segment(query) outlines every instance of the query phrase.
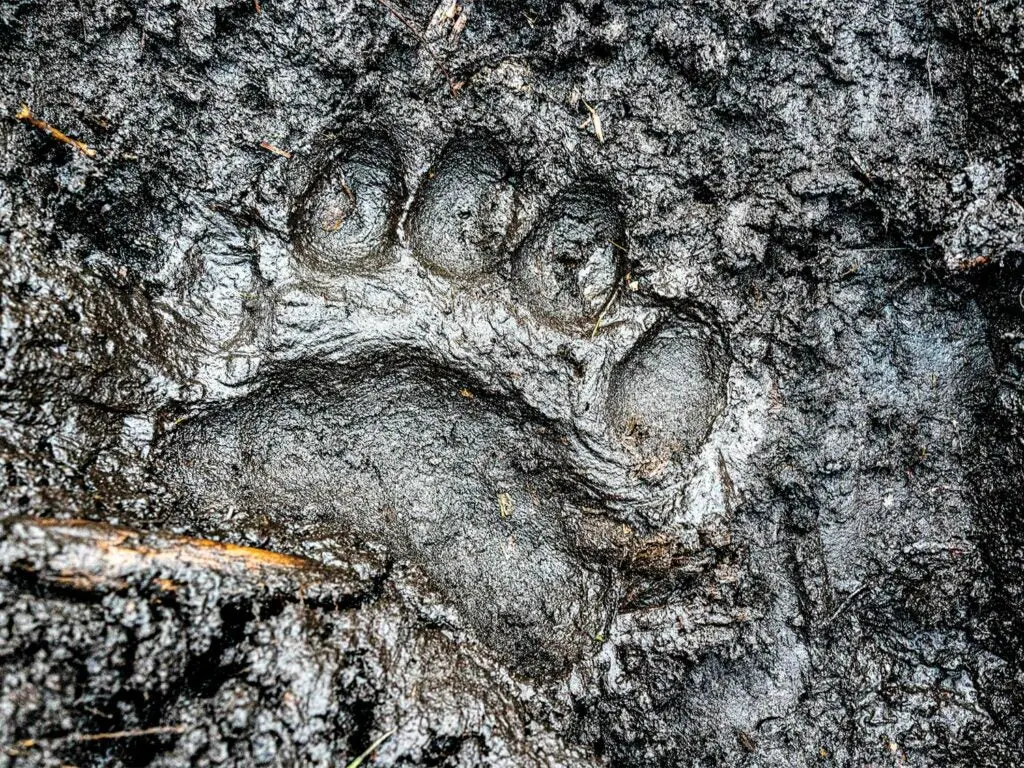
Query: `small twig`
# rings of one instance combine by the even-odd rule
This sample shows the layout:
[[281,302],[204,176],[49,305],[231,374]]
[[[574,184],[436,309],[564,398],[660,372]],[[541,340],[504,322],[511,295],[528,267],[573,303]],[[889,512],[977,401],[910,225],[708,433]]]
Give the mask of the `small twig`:
[[286,159],[292,159],[293,155],[291,152],[281,149],[266,141],[260,141],[259,147],[263,149]]
[[602,122],[596,110],[583,99],[583,103],[589,113],[589,118],[581,126],[582,129],[589,125],[593,126],[594,133],[600,144],[604,144],[604,136]]
[[338,174],[341,176],[341,187],[343,191],[349,199],[352,204],[356,204],[356,195],[348,184],[343,172]]
[[[271,551],[189,537],[146,533],[84,520],[61,520],[24,517],[9,519],[0,525],[0,537],[9,541],[26,540],[47,541],[57,549],[44,569],[31,569],[49,582],[80,591],[104,591],[124,588],[133,574],[157,571],[158,577],[152,585],[162,592],[174,592],[182,575],[180,569],[195,568],[223,575],[289,573],[315,570],[319,564],[307,559]],[[16,564],[0,561],[0,572]]]
[[34,116],[27,104],[22,104],[15,116],[18,120],[25,122],[44,132],[56,140],[72,147],[89,158],[96,158],[96,151],[83,142],[70,137],[47,122]]
[[175,734],[181,734],[187,732],[187,726],[182,725],[174,726],[160,726],[142,729],[135,729],[113,732],[90,734],[75,734],[70,738],[75,741],[84,742],[130,738],[154,735]]
[[328,600],[360,599],[368,589],[363,580],[348,568],[327,566],[309,559],[266,550],[153,531],[147,532],[82,520],[58,520],[33,517],[17,517],[0,520],[0,582],[14,575],[32,577],[41,588],[97,595],[116,593],[135,594],[157,600],[169,599],[184,586],[200,579],[215,578],[223,595],[248,595],[255,583],[268,600],[271,595],[292,596],[314,583],[320,591],[327,589],[333,594]]
[[410,20],[385,0],[374,0],[388,11],[391,15],[408,29],[417,39],[434,64],[447,80],[452,95],[456,96],[464,83],[455,81],[450,72],[433,50],[421,30],[416,27]]
[[725,503],[727,512],[731,514],[733,507],[733,501],[737,495],[734,482],[729,472],[726,460],[720,448],[717,455],[718,464],[718,470],[723,490],[723,496]]
[[861,265],[855,265],[838,276],[840,280],[844,279],[857,273]]
[[854,167],[861,175],[868,186],[873,186],[874,182],[873,178],[869,172],[865,169],[858,156],[853,153],[850,153],[851,161]]
[[870,580],[862,584],[851,593],[846,599],[825,621],[821,627],[825,628],[829,627],[854,601],[862,593],[871,586]]
[[346,768],[359,768],[365,759],[378,749],[381,745],[395,733],[397,729],[392,729],[373,742],[364,752],[350,762]]
[[932,59],[932,46],[929,45],[926,61],[926,68],[928,79],[930,96],[934,98],[934,92],[931,61]]
[[174,726],[160,726],[141,729],[133,729],[120,731],[88,734],[75,733],[51,738],[35,739],[24,739],[7,748],[6,752],[11,756],[15,756],[22,751],[31,749],[41,745],[69,742],[80,743],[109,740],[115,740],[156,735],[181,734],[187,732],[187,726],[182,725]]
[[890,252],[913,251],[923,251],[932,250],[935,246],[904,246],[902,247],[872,248],[854,248],[838,249],[842,253],[877,253]]
[[618,296],[622,285],[628,278],[628,273],[619,277],[614,285],[611,293],[608,298],[601,307],[592,332],[591,338],[596,338],[605,317],[614,302]]
[[513,502],[511,496],[506,492],[499,492],[497,498],[499,509],[499,514],[502,519],[506,519],[511,516],[513,509]]

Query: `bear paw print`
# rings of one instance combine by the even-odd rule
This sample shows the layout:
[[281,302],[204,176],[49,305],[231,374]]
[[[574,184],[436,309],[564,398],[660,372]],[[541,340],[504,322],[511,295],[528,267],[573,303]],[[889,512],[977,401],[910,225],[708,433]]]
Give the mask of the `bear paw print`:
[[[691,312],[652,308],[625,296],[628,234],[615,197],[599,181],[581,181],[538,202],[495,140],[472,138],[450,144],[419,179],[401,163],[401,152],[384,136],[372,135],[338,143],[312,157],[291,200],[282,276],[268,298],[262,365],[241,394],[193,413],[164,434],[158,453],[159,471],[188,511],[215,528],[260,526],[341,558],[350,547],[373,548],[416,565],[428,581],[514,670],[527,675],[559,675],[603,634],[614,614],[618,562],[587,537],[622,526],[608,494],[608,477],[621,470],[624,485],[660,471],[683,473],[725,407],[729,357],[723,333]],[[616,299],[648,330],[618,347],[593,331]]]

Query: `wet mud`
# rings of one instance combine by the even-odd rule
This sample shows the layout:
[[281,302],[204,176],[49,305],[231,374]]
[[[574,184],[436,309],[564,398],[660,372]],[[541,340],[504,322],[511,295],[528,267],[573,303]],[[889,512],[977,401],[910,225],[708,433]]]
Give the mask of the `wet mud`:
[[1008,766],[1024,763],[1024,538],[1020,524],[1024,406],[1024,111],[1024,13],[1016,2],[460,2],[298,0],[48,4],[19,0],[0,5],[0,391],[0,765],[356,765],[377,765]]

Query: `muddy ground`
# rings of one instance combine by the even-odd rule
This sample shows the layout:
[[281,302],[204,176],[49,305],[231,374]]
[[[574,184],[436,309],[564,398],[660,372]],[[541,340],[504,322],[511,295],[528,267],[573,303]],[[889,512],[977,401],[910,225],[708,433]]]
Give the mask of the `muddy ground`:
[[0,765],[350,765],[363,765],[1010,766],[1024,764],[1024,529],[1019,525],[1024,417],[1024,8],[1011,0],[550,1],[230,0],[5,1],[0,6],[0,454]]

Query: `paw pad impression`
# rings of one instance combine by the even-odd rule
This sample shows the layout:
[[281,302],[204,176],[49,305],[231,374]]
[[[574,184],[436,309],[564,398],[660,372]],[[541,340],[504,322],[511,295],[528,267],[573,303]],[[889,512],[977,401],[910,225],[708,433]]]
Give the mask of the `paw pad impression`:
[[511,180],[507,162],[498,148],[489,142],[473,140],[451,145],[425,179],[413,207],[409,239],[416,259],[441,275],[454,278],[464,278],[490,272],[505,260],[507,244],[516,222],[516,191]]
[[624,236],[622,222],[611,200],[595,187],[565,193],[556,198],[549,211],[527,237],[515,255],[512,268],[514,288],[537,316],[555,326],[575,326],[593,323],[609,299],[619,278],[621,269],[619,253]]
[[673,322],[655,327],[645,335],[613,370],[609,388],[609,409],[613,425],[622,439],[634,447],[645,462],[679,461],[693,455],[706,440],[713,424],[725,407],[729,357],[723,337],[707,324],[692,319],[680,318]]
[[[463,612],[482,639],[520,670],[532,674],[558,673],[593,644],[607,617],[611,580],[608,563],[590,562],[576,543],[580,509],[602,508],[570,446],[577,426],[527,406],[521,390],[529,381],[492,386],[485,371],[444,345],[433,347],[417,325],[408,335],[375,334],[372,317],[356,352],[347,353],[343,363],[303,358],[265,369],[248,393],[199,413],[166,436],[160,453],[165,476],[186,504],[213,527],[273,525],[302,541],[337,542],[340,556],[356,542],[371,542],[417,564],[435,588]],[[411,278],[410,258],[458,287],[485,275],[500,277],[493,292],[465,291],[470,302],[507,301],[526,308],[520,322],[546,326],[545,335],[581,343],[612,299],[624,273],[625,228],[615,198],[597,183],[581,183],[555,196],[524,238],[519,238],[521,199],[508,159],[494,142],[472,138],[446,148],[410,202],[398,153],[389,141],[374,135],[341,143],[323,159],[297,195],[290,220],[294,260],[304,276],[337,277],[349,285],[374,272],[378,284]],[[697,317],[671,316],[644,335],[612,370],[605,402],[613,432],[633,463],[680,463],[699,449],[724,407],[728,357],[723,335]],[[416,300],[405,307],[415,321],[417,304],[437,300],[431,280],[409,292]],[[543,358],[554,347],[526,345],[524,354],[538,359],[537,370],[551,370]]]
[[386,140],[372,137],[342,144],[299,198],[292,224],[294,246],[301,263],[329,275],[350,271],[366,271],[380,267],[390,259],[401,201],[406,194],[394,152]]

